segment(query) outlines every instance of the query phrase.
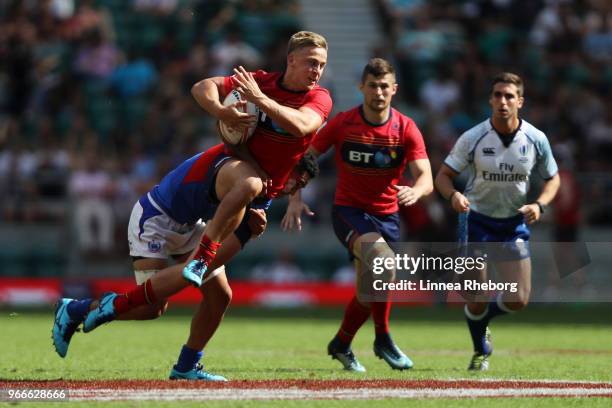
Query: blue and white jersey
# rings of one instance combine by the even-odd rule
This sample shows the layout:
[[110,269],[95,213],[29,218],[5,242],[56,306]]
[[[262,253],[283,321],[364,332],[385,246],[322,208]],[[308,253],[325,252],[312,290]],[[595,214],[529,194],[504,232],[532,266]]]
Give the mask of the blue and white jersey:
[[150,196],[163,212],[179,224],[193,225],[200,219],[206,221],[212,218],[219,203],[213,192],[215,188],[213,184],[217,170],[224,162],[230,158],[224,151],[223,144],[215,146],[185,161],[165,176],[150,192]]
[[[200,219],[205,222],[212,219],[219,204],[214,185],[217,172],[226,161],[231,159],[230,155],[226,153],[223,144],[219,144],[185,161],[169,173],[146,195],[140,200],[144,210],[144,215],[140,223],[144,223],[150,217],[163,213],[179,224],[195,225]],[[247,207],[251,208],[268,210],[272,200],[265,197],[257,197]],[[150,199],[153,203],[147,204]]]
[[517,210],[525,204],[531,175],[534,169],[545,179],[550,179],[559,171],[552,154],[550,144],[544,133],[522,119],[517,131],[511,142],[506,147],[489,119],[463,133],[445,160],[445,164],[457,172],[468,171],[468,180],[464,193],[470,202],[472,210],[493,218],[507,218],[517,215]]

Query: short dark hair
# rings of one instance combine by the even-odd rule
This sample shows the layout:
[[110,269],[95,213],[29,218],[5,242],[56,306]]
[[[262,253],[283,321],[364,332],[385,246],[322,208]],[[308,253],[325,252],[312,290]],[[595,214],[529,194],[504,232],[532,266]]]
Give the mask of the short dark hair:
[[300,160],[296,166],[296,170],[299,172],[307,171],[309,175],[311,179],[312,179],[318,176],[320,171],[316,157],[312,154],[307,151]]
[[519,75],[509,72],[503,72],[496,75],[493,79],[492,88],[498,83],[513,84],[517,87],[517,92],[519,97],[524,96],[524,84],[522,79]]
[[361,83],[364,83],[368,75],[370,74],[377,78],[381,77],[387,74],[391,74],[395,76],[395,70],[393,66],[386,60],[382,58],[371,58],[368,62],[364,68],[362,74],[361,79]]

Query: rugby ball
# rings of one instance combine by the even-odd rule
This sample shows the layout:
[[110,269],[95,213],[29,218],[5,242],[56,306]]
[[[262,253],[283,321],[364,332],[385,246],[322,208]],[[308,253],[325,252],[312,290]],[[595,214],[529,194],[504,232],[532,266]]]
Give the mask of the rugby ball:
[[[246,142],[251,135],[255,132],[256,124],[247,128],[239,129],[232,128],[222,121],[218,121],[218,130],[223,140],[227,143],[234,145]],[[241,100],[240,94],[237,90],[233,89],[225,98],[223,102],[223,106],[229,106]],[[259,115],[260,111],[258,106],[248,101],[247,104],[239,109],[244,112],[248,113],[255,116],[259,121]]]

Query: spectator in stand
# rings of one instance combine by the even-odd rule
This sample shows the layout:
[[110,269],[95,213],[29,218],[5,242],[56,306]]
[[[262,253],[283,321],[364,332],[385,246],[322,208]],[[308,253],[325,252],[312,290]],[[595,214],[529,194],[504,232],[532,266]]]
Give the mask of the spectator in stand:
[[231,25],[228,29],[228,33],[222,41],[213,46],[210,53],[212,61],[211,75],[216,76],[225,76],[232,72],[233,68],[241,65],[250,70],[254,69],[261,64],[261,54],[255,48],[244,41],[240,27],[236,25]]
[[95,28],[85,36],[84,43],[77,55],[74,69],[78,73],[87,78],[104,80],[108,78],[119,64],[121,56],[119,49],[105,38],[103,32]]
[[79,166],[70,177],[69,188],[70,193],[73,198],[75,207],[74,220],[78,238],[78,244],[80,249],[88,254],[107,253],[113,249],[114,218],[111,199],[114,189],[112,179],[106,170],[99,165],[100,161],[95,150],[91,149],[85,153]]

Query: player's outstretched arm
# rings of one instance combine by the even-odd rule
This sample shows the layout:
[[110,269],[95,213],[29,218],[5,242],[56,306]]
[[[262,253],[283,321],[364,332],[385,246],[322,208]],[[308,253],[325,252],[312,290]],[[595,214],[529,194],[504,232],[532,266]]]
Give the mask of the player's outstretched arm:
[[236,89],[241,95],[245,99],[255,104],[267,115],[281,127],[295,137],[304,137],[314,132],[321,127],[323,120],[315,111],[307,107],[301,107],[297,109],[282,105],[265,95],[260,89],[252,74],[241,66],[234,69],[235,74],[234,81],[237,85]]
[[408,163],[412,174],[416,181],[413,186],[398,185],[394,185],[394,188],[398,191],[397,195],[399,205],[406,206],[410,206],[416,203],[421,197],[429,195],[433,190],[433,184],[431,167],[428,159],[419,159]]
[[[281,222],[281,227],[283,231],[290,231],[294,229],[300,232],[302,227],[301,218],[302,212],[309,216],[314,216],[315,214],[306,203],[305,204],[301,198],[301,188],[289,195],[287,210]],[[319,152],[311,145],[308,149],[303,160],[307,159],[308,155],[312,156],[311,160],[315,163],[317,162],[313,160],[319,157],[321,153]],[[318,168],[316,172],[318,174]]]
[[469,210],[470,202],[463,194],[454,188],[453,179],[459,174],[446,164],[443,163],[435,178],[435,186],[442,197],[450,202],[453,209],[459,213],[467,212]]
[[281,222],[281,227],[283,231],[289,231],[294,230],[301,231],[302,225],[301,218],[302,212],[309,216],[314,216],[315,214],[301,198],[301,190],[297,190],[293,195],[289,196],[288,206],[285,214]]

